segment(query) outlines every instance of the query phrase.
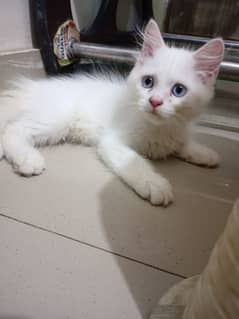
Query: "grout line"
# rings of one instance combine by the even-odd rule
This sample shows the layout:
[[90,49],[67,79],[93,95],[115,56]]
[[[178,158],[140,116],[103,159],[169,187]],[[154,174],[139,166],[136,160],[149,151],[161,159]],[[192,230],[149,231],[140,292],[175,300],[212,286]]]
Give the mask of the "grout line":
[[0,213],[0,216],[8,219],[12,221],[17,222],[36,229],[39,230],[67,239],[83,245],[103,251],[107,253],[112,254],[118,257],[124,258],[125,259],[145,266],[154,269],[177,277],[183,279],[187,278],[186,276],[169,271],[164,269],[145,262],[140,261],[131,257],[126,256],[119,253],[117,253],[107,249],[99,247],[93,244],[88,243],[84,241],[79,240],[67,235],[39,226],[25,221],[23,221],[17,218],[9,216],[3,213]]
[[200,196],[198,197],[202,197],[213,200],[228,204],[233,205],[235,201],[236,200],[233,200],[221,198],[215,195],[209,195],[205,193],[194,191],[188,190],[190,189],[187,189],[183,190],[178,190],[178,192],[183,193],[190,195],[190,194]]

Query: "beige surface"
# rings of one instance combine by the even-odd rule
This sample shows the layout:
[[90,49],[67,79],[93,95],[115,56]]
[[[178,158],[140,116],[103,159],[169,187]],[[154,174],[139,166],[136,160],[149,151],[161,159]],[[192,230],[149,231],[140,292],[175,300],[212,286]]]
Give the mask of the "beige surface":
[[[175,203],[168,208],[154,207],[141,199],[108,170],[96,157],[93,149],[80,146],[65,145],[43,149],[47,164],[47,171],[41,176],[27,179],[13,174],[10,166],[4,160],[0,164],[0,319],[31,319],[42,318],[99,319],[147,318],[158,299],[172,284],[177,282],[181,276],[190,276],[202,271],[215,241],[222,229],[235,199],[239,193],[239,148],[238,135],[234,134],[234,140],[214,136],[210,134],[219,134],[218,130],[203,129],[210,135],[200,134],[197,138],[217,150],[222,158],[222,164],[220,168],[212,170],[194,166],[174,159],[156,164],[155,168],[161,170],[172,183],[175,193]],[[0,88],[6,86],[6,80],[18,74],[40,76],[44,75],[39,62],[39,52],[34,52],[29,54],[0,57]]]
[[4,185],[0,194],[0,204],[1,210],[4,214],[47,229],[122,255],[134,258],[148,264],[182,275],[189,276],[201,271],[206,262],[213,244],[223,227],[234,200],[238,196],[239,184],[239,173],[237,167],[237,156],[228,156],[239,152],[239,144],[235,141],[205,135],[199,138],[220,151],[222,158],[222,166],[217,169],[209,169],[198,167],[174,159],[164,162],[158,163],[157,168],[161,167],[161,171],[168,177],[174,187],[175,193],[175,203],[168,208],[154,207],[147,202],[142,200],[109,171],[96,157],[93,149],[80,146],[63,145],[48,149],[44,149],[48,168],[42,176],[26,179],[13,174],[9,165],[3,161],[0,166],[1,181]]
[[201,272],[206,263],[211,249],[226,220],[239,189],[238,154],[239,148],[238,142],[207,135],[200,135],[199,139],[218,150],[222,157],[222,164],[220,168],[213,170],[197,167],[174,159],[156,164],[170,180],[174,186],[176,197],[175,203],[168,208],[154,207],[141,199],[118,180],[96,157],[93,149],[81,146],[64,145],[43,149],[48,168],[42,176],[31,178],[24,178],[13,174],[11,167],[3,160],[0,166],[0,216],[0,284],[0,318],[5,319],[5,315],[13,316],[18,314],[22,318],[97,318],[146,318],[157,300],[179,277],[166,272],[172,272],[179,275],[188,276]]
[[106,253],[102,251],[22,224],[0,217],[0,231],[1,235],[0,250],[1,265],[0,270],[0,319],[40,319],[67,318],[88,319],[132,318],[136,319],[147,318],[159,295],[177,280],[173,277],[135,262]]

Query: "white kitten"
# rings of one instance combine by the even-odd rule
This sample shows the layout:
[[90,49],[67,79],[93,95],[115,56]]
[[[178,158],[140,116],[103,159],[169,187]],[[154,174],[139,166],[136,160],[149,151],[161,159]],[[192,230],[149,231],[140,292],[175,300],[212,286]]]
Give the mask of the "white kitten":
[[198,116],[213,96],[215,81],[224,51],[223,41],[219,39],[212,40],[195,52],[191,52],[184,49],[170,48],[165,45],[156,23],[152,19],[145,29],[143,46],[135,65],[127,79],[103,75],[93,76],[78,75],[71,78],[54,78],[36,81],[26,80],[18,81],[14,90],[9,90],[2,95],[0,102],[1,107],[0,112],[1,133],[0,156],[5,156],[17,173],[27,176],[40,174],[46,168],[44,159],[35,146],[50,144],[55,144],[61,141],[79,143],[96,146],[98,154],[108,167],[143,198],[156,205],[168,205],[173,199],[172,189],[168,181],[160,175],[155,173],[146,158],[156,160],[173,154],[185,160],[195,164],[210,166],[216,166],[218,162],[218,155],[213,151],[192,141],[188,133],[188,128],[191,120]]

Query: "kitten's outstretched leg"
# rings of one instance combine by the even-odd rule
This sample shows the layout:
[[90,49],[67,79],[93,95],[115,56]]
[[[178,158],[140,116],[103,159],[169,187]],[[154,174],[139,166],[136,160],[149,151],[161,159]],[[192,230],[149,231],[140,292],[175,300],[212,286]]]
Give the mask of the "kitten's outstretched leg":
[[5,156],[8,161],[12,164],[15,171],[20,174],[25,176],[40,175],[45,168],[45,163],[44,159],[37,149],[34,148],[33,132],[32,128],[27,126],[20,122],[14,122],[7,127],[3,135],[2,140],[2,144]]
[[182,159],[193,164],[205,166],[210,167],[215,167],[219,165],[219,157],[217,153],[209,148],[205,146],[191,140],[186,144],[185,144],[183,148],[177,153],[177,156]]
[[121,179],[138,193],[141,197],[150,201],[154,205],[161,205],[166,206],[173,201],[173,195],[171,186],[165,178],[154,172],[147,161],[140,156],[133,150],[125,145],[116,138],[106,137],[101,142],[98,147],[98,153],[101,158]]

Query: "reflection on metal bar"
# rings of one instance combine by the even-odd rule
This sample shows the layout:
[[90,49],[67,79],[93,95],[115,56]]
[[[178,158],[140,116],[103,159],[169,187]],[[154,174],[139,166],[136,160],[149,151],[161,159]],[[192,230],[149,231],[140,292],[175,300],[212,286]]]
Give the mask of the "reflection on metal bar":
[[[200,45],[204,44],[212,38],[195,36],[179,34],[163,33],[163,37],[166,42],[169,41],[176,42],[176,43],[178,42],[183,43],[181,42],[196,44],[196,45]],[[239,49],[239,43],[238,41],[224,40],[225,46],[227,48]]]
[[[69,57],[76,57],[89,58],[103,60],[110,62],[123,63],[130,64],[134,64],[135,61],[139,53],[136,49],[132,49],[120,47],[116,47],[105,45],[99,44],[95,44],[83,42],[79,43],[74,41],[69,49]],[[239,81],[239,63],[232,62],[226,61],[222,61],[220,71],[219,78],[227,80],[235,81]]]
[[69,57],[74,57],[91,58],[103,60],[110,62],[120,62],[128,64],[134,64],[135,61],[138,53],[137,50],[127,48],[110,46],[106,45],[99,44],[95,44],[83,42],[77,43],[79,42],[73,42],[68,52]]
[[227,80],[235,81],[239,81],[239,63],[224,61],[221,64],[219,76],[219,78]]

